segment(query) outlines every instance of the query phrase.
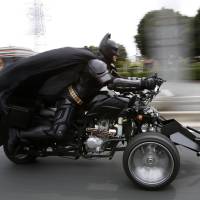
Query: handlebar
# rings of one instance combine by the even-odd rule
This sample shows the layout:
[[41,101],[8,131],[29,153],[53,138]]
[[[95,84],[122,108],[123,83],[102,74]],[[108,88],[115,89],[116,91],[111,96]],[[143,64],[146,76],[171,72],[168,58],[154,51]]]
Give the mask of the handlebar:
[[135,102],[136,99],[144,105],[146,105],[151,102],[154,97],[155,96],[159,93],[161,85],[165,82],[167,81],[159,77],[158,76],[156,73],[152,76],[147,78],[152,78],[155,82],[156,87],[155,85],[154,89],[150,90],[145,89],[143,90],[137,90],[135,89],[132,91],[129,90],[128,92],[126,89],[126,91],[122,89],[123,90],[119,92],[124,95],[128,95],[133,94],[131,95]]
[[159,87],[165,82],[167,81],[159,77],[158,76],[156,72],[154,75],[149,78],[153,78],[155,81],[156,85],[160,86]]

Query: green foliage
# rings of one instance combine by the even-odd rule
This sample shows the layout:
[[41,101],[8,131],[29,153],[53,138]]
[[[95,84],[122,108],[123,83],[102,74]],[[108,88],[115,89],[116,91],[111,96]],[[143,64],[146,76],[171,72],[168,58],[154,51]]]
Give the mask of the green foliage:
[[190,67],[190,72],[192,81],[193,80],[200,80],[200,62],[196,62],[198,63],[192,63]]
[[126,71],[122,72],[119,72],[120,76],[125,77],[131,77],[130,73]]
[[126,71],[122,72],[119,72],[119,74],[123,77],[147,77],[151,74],[147,71],[141,72],[133,72],[133,73]]
[[146,14],[140,22],[138,26],[138,32],[136,36],[135,37],[135,41],[137,45],[138,48],[143,56],[148,56],[147,45],[147,35],[145,31],[145,22],[148,16],[148,14]]
[[126,49],[123,45],[119,44],[118,43],[119,47],[118,51],[119,55],[118,60],[123,61],[125,61],[127,58],[127,53]]
[[123,59],[125,60],[120,59],[117,59],[116,63],[115,61],[115,66],[118,68],[128,68],[130,66],[130,62],[129,59]]
[[96,55],[98,55],[98,51],[99,53],[98,48],[99,47],[93,46],[92,45],[88,47],[87,48]]
[[126,77],[145,77],[150,75],[150,71],[146,69],[143,68],[143,63],[141,62],[130,62],[130,61],[126,63],[125,67],[122,67],[118,68],[118,72],[121,76]]
[[200,9],[199,9],[195,17],[194,18],[194,55],[196,56],[200,56]]

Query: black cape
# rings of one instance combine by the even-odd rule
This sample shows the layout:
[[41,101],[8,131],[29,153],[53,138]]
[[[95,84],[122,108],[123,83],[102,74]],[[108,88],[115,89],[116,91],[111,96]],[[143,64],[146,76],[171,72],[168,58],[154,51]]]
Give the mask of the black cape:
[[[0,73],[0,102],[5,100],[4,96],[9,96],[4,94],[10,94],[17,88],[21,85],[23,85],[25,89],[30,90],[29,91],[33,89],[38,88],[48,79],[52,77],[56,76],[57,83],[54,85],[58,90],[58,87],[63,87],[64,83],[66,86],[75,81],[79,78],[82,66],[87,65],[88,61],[97,57],[92,52],[88,50],[83,48],[78,48],[66,47],[64,48],[56,49],[44,52],[21,60],[3,69]],[[48,87],[45,89],[51,91],[52,84]],[[39,87],[35,87],[35,85],[39,85]],[[59,83],[59,79],[62,83]],[[61,78],[59,78],[59,74]]]

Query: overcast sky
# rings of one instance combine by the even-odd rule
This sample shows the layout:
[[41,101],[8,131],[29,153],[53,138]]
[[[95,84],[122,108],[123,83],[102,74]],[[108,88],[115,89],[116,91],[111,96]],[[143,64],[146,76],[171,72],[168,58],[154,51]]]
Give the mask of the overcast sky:
[[[43,22],[45,29],[45,34],[41,38],[36,40],[32,34],[31,29],[33,26],[31,12],[31,6],[32,8],[35,0],[20,0],[16,1],[12,0],[0,0],[1,9],[0,16],[0,22],[1,26],[0,35],[0,46],[18,46],[31,48],[40,51],[67,46],[73,46],[77,47],[93,45],[98,46],[99,43],[102,37],[109,31],[112,35],[112,39],[125,46],[128,52],[129,56],[136,55],[136,47],[133,36],[137,34],[137,26],[144,15],[149,11],[163,8],[172,8],[182,14],[189,16],[194,16],[200,7],[200,0],[136,0],[138,1],[130,0],[53,0],[36,0],[43,3],[44,18]],[[38,42],[39,46],[35,46]]]

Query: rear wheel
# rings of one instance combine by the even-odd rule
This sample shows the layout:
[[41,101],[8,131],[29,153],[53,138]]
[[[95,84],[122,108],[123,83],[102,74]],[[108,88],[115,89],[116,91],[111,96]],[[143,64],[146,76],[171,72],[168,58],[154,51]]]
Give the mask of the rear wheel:
[[29,149],[26,149],[28,148],[20,144],[18,144],[11,150],[6,143],[3,147],[6,157],[11,161],[16,164],[27,164],[32,163],[36,160],[36,156],[30,154]]
[[123,159],[123,166],[125,171],[127,175],[133,182],[142,187],[148,189],[158,189],[167,185],[171,183],[176,177],[178,173],[180,166],[180,159],[179,154],[174,144],[165,136],[159,133],[143,133],[134,137],[132,141],[128,145],[124,152]]

